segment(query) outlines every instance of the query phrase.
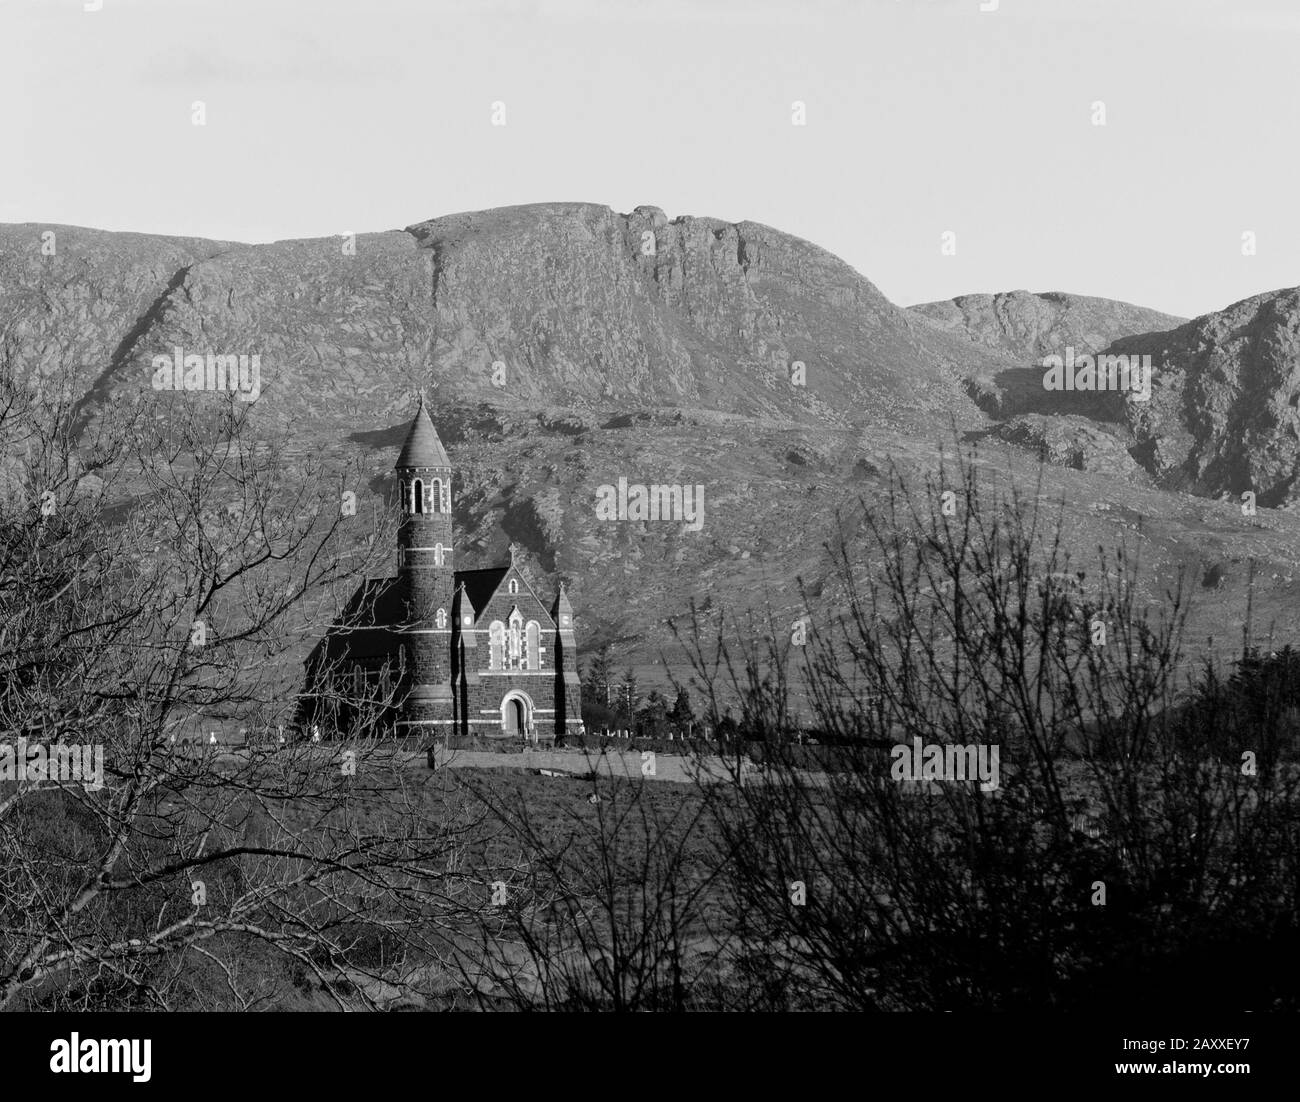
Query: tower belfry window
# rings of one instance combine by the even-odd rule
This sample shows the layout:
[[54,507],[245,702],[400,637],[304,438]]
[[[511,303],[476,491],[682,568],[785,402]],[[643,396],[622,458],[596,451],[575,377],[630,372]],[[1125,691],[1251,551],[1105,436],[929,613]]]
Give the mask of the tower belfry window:
[[432,483],[432,487],[430,497],[430,511],[436,512],[442,510],[442,501],[443,497],[441,480],[435,478]]
[[425,507],[424,489],[422,480],[418,478],[412,481],[411,504],[411,512],[415,514],[421,514],[425,512]]

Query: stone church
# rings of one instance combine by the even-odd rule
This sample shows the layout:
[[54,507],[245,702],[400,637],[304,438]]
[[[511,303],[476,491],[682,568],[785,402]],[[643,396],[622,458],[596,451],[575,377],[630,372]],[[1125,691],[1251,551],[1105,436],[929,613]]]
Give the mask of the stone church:
[[544,741],[581,733],[581,699],[572,608],[562,583],[549,611],[512,552],[510,563],[481,570],[456,570],[453,519],[453,467],[421,398],[396,463],[400,521],[397,539],[397,577],[366,580],[305,661],[306,687],[298,703],[300,723],[319,727],[322,735],[358,733],[365,729],[454,745],[470,745],[487,739]]

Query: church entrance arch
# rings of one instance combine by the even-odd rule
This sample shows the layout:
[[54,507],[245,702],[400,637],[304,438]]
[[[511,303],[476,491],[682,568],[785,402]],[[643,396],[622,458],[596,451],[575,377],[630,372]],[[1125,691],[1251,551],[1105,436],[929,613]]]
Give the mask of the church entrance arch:
[[522,737],[526,734],[533,721],[533,704],[528,695],[515,689],[504,696],[501,704],[503,731],[508,735]]

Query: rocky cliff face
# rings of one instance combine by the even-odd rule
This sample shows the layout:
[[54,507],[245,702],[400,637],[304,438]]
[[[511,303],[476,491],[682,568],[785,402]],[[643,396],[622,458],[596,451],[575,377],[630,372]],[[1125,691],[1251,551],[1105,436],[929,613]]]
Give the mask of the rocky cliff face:
[[[1134,468],[1115,447],[1122,442],[1132,460],[1163,488],[1208,496],[1237,495],[1249,489],[1267,506],[1291,505],[1300,491],[1300,288],[1265,293],[1187,322],[1127,304],[1060,294],[972,296],[912,308],[930,322],[1008,358],[1009,363],[989,373],[977,368],[967,380],[973,397],[1000,423],[995,434],[1001,439],[1042,450],[1049,460],[1084,469],[1106,469],[1130,478]],[[1042,357],[1062,353],[1068,345],[1078,354],[1150,356],[1153,370],[1151,397],[1146,401],[1126,401],[1113,393],[1044,391]]]
[[75,227],[21,224],[0,226],[0,368],[9,373],[42,379],[47,386],[70,390],[76,397],[91,390],[99,379],[125,367],[139,351],[138,344],[156,323],[162,301],[183,283],[192,266],[230,248],[226,243],[125,233],[111,233]]
[[60,244],[55,256],[41,255],[41,226],[6,227],[0,242],[6,291],[0,301],[4,361],[9,370],[91,374],[90,405],[149,386],[153,355],[187,352],[260,355],[263,393],[257,416],[285,429],[307,417],[343,428],[395,414],[419,385],[436,384],[445,403],[484,400],[507,406],[585,408],[680,406],[808,424],[922,424],[940,410],[968,420],[978,415],[958,384],[973,355],[969,347],[895,308],[865,279],[824,250],[765,226],[700,218],[667,219],[659,209],[642,207],[628,216],[588,204],[546,204],[440,218],[394,232],[256,246],[118,235],[54,226]]
[[1139,457],[1165,486],[1205,495],[1254,491],[1260,504],[1279,505],[1295,503],[1300,490],[1300,287],[1255,296],[1194,320],[1170,332],[1118,342],[1124,352],[1150,354],[1155,368],[1152,401],[1126,409]]
[[432,265],[436,371],[462,394],[489,395],[494,362],[505,366],[504,397],[583,408],[614,404],[683,406],[807,423],[911,422],[944,408],[969,417],[973,411],[955,383],[965,349],[917,325],[842,261],[814,246],[756,223],[731,224],[705,218],[668,219],[658,208],[642,207],[628,216],[586,204],[550,204],[440,218],[409,229]]

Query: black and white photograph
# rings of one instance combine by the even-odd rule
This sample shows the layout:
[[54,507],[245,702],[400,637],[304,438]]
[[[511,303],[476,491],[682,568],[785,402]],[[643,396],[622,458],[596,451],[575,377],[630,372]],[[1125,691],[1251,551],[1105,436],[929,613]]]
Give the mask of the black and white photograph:
[[[523,1089],[594,1088],[694,1064],[823,1075],[896,1074],[946,1088],[980,1070],[1004,1087],[1205,1081],[1234,1096],[1282,1073],[1300,999],[1300,6],[1287,0],[4,0],[0,5],[0,993],[11,1067],[55,1087],[336,1086],[362,1050],[420,1069],[518,1073]],[[639,1014],[632,1027],[575,1015]]]

